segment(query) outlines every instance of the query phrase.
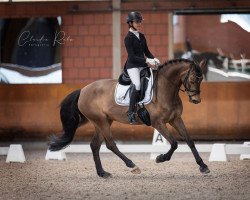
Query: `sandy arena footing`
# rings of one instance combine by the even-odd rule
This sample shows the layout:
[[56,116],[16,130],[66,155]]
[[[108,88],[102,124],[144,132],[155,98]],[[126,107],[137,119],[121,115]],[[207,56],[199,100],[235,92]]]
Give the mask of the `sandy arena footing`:
[[112,174],[112,178],[106,179],[99,178],[96,173],[92,154],[86,153],[71,153],[67,154],[68,161],[45,160],[45,150],[25,150],[26,163],[5,163],[5,156],[0,156],[0,181],[1,185],[0,194],[0,199],[26,199],[51,199],[55,200],[70,199],[98,199],[102,200],[119,199],[141,199],[145,200],[168,199],[174,200],[185,199],[204,199],[208,200],[213,199],[236,199],[234,200],[250,199],[250,160],[241,161],[238,156],[230,156],[230,162],[208,162],[209,154],[205,153],[200,154],[209,168],[211,173],[207,175],[201,174],[195,161],[191,153],[175,153],[171,161],[157,164],[154,160],[150,160],[150,154],[146,153],[129,153],[125,154],[141,169],[141,174],[135,174],[115,155],[111,153],[102,153],[101,158],[104,169],[108,172]]

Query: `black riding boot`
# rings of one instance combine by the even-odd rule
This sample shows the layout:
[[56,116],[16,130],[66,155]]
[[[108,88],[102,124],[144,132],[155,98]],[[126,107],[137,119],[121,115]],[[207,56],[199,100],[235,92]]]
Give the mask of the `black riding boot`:
[[127,114],[129,123],[132,124],[136,122],[137,122],[136,119],[135,115],[136,109],[136,105],[139,101],[140,95],[140,91],[135,89],[134,89],[131,94],[130,100],[129,109]]

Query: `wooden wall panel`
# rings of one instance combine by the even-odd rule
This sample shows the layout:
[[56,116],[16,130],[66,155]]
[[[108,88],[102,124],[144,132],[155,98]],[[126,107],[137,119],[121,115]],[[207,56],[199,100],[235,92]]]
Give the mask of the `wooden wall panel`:
[[[106,51],[111,45],[110,28],[111,22],[111,18],[110,2],[88,2],[62,2],[40,3],[1,3],[0,8],[0,17],[28,17],[51,16],[62,16],[63,22],[63,30],[75,39],[73,44],[69,43],[62,46],[63,79],[66,84],[54,85],[0,85],[0,140],[36,139],[45,140],[48,135],[60,132],[61,128],[59,117],[59,111],[57,107],[64,96],[75,89],[83,86],[75,83],[89,82],[110,76],[111,63],[110,54],[110,50]],[[202,103],[198,105],[190,104],[186,95],[181,94],[184,105],[184,110],[183,117],[190,134],[193,138],[201,140],[223,139],[250,139],[250,116],[249,112],[250,106],[250,93],[248,92],[250,83],[204,83],[202,86]],[[133,10],[142,10],[145,17],[145,32],[149,37],[149,43],[156,55],[160,56],[162,60],[168,59],[164,57],[168,48],[167,33],[167,29],[168,14],[177,9],[235,9],[244,8],[249,10],[250,2],[245,0],[231,1],[226,0],[198,1],[183,0],[177,1],[157,1],[157,3],[152,1],[135,1],[129,0],[122,2],[122,19],[120,20],[125,20],[128,11]],[[80,40],[88,44],[88,38],[85,37],[86,32],[92,32],[89,27],[84,26],[84,20],[87,24],[89,16],[94,20],[94,24],[98,24],[105,21],[108,24],[101,26],[107,31],[104,36],[105,46],[100,50],[100,54],[106,53],[105,68],[101,59],[97,63],[93,63],[93,59],[85,59],[83,65],[81,57],[84,53],[88,56],[95,53],[94,49],[85,48],[87,44],[75,46]],[[123,140],[152,140],[153,129],[145,126],[136,126],[122,125],[115,122],[112,128],[115,138]],[[85,140],[89,140],[94,130],[90,124],[78,130],[76,136]],[[153,44],[154,39],[157,35],[161,35],[161,43],[164,47]],[[97,77],[96,69],[92,70],[77,66],[89,66],[101,67]],[[127,24],[123,21],[122,34],[126,34],[127,28]],[[72,13],[72,8],[78,6],[81,11]],[[123,63],[126,56],[123,49]],[[93,42],[103,41],[103,37]],[[157,33],[154,36],[154,27]],[[100,9],[104,9],[103,12],[99,12]],[[76,26],[81,23],[81,27]]]
[[[79,84],[57,84],[53,85],[0,85],[0,140],[34,140],[32,139],[45,140],[49,135],[60,133],[61,129],[58,106],[61,100],[70,92],[83,86]],[[190,103],[186,94],[182,93],[180,94],[183,101],[184,110],[183,113],[183,118],[189,132],[192,137],[197,140],[242,140],[250,139],[250,93],[249,91],[250,83],[246,82],[236,83],[203,83],[201,91],[202,103],[195,105]],[[116,140],[152,140],[153,129],[146,126],[135,126],[125,125],[118,123],[114,123],[112,127],[112,131]],[[82,127],[77,131],[76,138],[89,141],[92,136],[94,129],[91,124],[87,124],[86,126]],[[182,138],[171,128],[170,129],[178,139]]]

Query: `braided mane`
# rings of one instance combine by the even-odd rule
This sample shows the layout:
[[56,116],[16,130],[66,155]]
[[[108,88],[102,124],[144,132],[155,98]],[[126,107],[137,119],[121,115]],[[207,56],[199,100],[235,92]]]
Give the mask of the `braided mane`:
[[166,61],[162,64],[158,66],[158,71],[157,69],[158,73],[163,67],[178,63],[182,62],[189,63],[193,68],[194,66],[195,72],[198,74],[196,75],[202,76],[202,72],[201,68],[200,68],[198,63],[194,61],[187,59],[180,58],[176,59],[173,59]]
[[177,63],[184,62],[192,64],[196,65],[195,64],[195,62],[191,60],[187,59],[179,58],[177,59],[173,59],[166,61],[162,64],[158,66],[158,69],[160,69],[164,67],[165,66]]

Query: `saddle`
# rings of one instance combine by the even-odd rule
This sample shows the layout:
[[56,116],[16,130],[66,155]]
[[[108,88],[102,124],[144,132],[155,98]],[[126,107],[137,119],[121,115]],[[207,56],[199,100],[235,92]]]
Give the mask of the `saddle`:
[[[144,99],[146,90],[147,90],[149,79],[151,75],[150,71],[151,70],[147,67],[142,70],[141,69],[140,76],[140,81],[141,85],[140,92],[140,101]],[[126,86],[131,85],[131,80],[126,69],[124,69],[124,70],[120,76],[119,76],[118,80],[119,84]]]

